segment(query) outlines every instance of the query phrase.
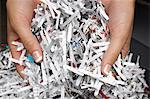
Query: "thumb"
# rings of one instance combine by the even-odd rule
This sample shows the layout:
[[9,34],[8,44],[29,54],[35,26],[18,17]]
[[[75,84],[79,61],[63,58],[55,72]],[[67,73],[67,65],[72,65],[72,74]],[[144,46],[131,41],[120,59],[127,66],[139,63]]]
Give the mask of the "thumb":
[[113,64],[114,64],[118,57],[121,51],[125,41],[126,41],[126,39],[122,37],[123,38],[119,38],[122,36],[116,37],[118,36],[115,36],[111,38],[110,44],[108,48],[103,57],[102,62],[102,69],[101,70],[102,74],[107,75],[108,75],[109,72]]
[[30,26],[27,20],[22,19],[18,21],[15,21],[17,25],[18,26],[14,25],[13,24],[13,28],[18,35],[25,47],[33,57],[35,61],[36,62],[40,62],[42,59],[42,51],[39,43],[38,42],[38,41],[34,35],[32,33],[30,29]]

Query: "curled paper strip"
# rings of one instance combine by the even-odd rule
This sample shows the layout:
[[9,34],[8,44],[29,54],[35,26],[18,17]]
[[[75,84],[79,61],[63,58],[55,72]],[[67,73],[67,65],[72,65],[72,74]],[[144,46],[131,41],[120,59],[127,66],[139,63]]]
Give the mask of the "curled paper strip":
[[[35,11],[35,15],[32,21],[32,25],[31,29],[33,33],[38,39],[43,51],[43,60],[40,64],[36,64],[31,56],[29,55],[21,42],[13,42],[11,43],[17,47],[17,51],[21,51],[22,53],[19,60],[13,59],[8,49],[0,53],[0,78],[0,99],[56,99],[58,98],[63,99],[100,99],[104,97],[108,97],[111,99],[117,98],[122,99],[126,99],[130,98],[135,99],[147,99],[147,95],[143,93],[144,94],[135,94],[139,92],[143,92],[147,85],[144,79],[144,74],[145,70],[139,68],[139,62],[135,63],[131,63],[132,55],[127,56],[125,60],[122,60],[120,54],[116,62],[113,66],[113,69],[109,72],[108,76],[103,76],[100,71],[101,69],[101,62],[104,53],[107,49],[109,45],[109,30],[107,26],[109,19],[105,12],[104,7],[100,1],[94,0],[42,0],[42,3],[38,5]],[[26,67],[23,71],[21,72],[28,76],[25,80],[21,79],[17,73],[15,69],[14,63],[17,63]]]

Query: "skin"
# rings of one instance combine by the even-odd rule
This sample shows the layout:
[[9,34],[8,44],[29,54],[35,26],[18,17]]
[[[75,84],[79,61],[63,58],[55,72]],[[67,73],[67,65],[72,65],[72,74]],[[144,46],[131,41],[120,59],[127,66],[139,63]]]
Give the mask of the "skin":
[[[10,47],[11,51],[12,54],[15,59],[19,59],[20,55],[20,52],[17,52],[15,46],[11,44],[12,41],[17,40],[19,39],[24,45],[25,47],[29,52],[32,55],[34,51],[38,51],[40,55],[42,55],[42,51],[40,46],[37,40],[30,30],[31,19],[32,19],[34,8],[35,10],[36,6],[39,2],[40,1],[30,0],[7,0],[7,16],[8,14],[7,21],[7,29],[8,35],[7,40]],[[26,76],[21,73],[21,72],[24,68],[24,66],[19,66],[21,65],[16,64],[16,68],[21,77],[23,78]]]
[[108,25],[110,29],[110,33],[111,39],[109,47],[104,55],[102,62],[102,72],[105,76],[107,74],[104,71],[104,69],[108,63],[110,65],[107,69],[108,73],[111,67],[117,59],[121,51],[123,57],[124,59],[127,54],[130,46],[130,44],[132,33],[133,26],[134,14],[134,8],[135,0],[102,0],[102,1],[106,8],[106,12],[108,13],[110,19]]
[[[106,8],[106,11],[110,18],[108,25],[110,29],[111,38],[110,45],[108,49],[104,55],[102,62],[102,72],[105,76],[104,68],[105,69],[107,64],[111,64],[110,65],[107,69],[108,73],[112,65],[116,60],[120,52],[122,53],[123,57],[125,57],[128,52],[130,46],[130,42],[132,33],[133,22],[134,12],[134,0],[102,0],[102,1]],[[42,51],[39,44],[37,40],[34,36],[30,30],[30,26],[32,17],[33,15],[33,11],[36,6],[39,2],[39,0],[7,0],[7,10],[8,16],[7,20],[8,34],[8,43],[11,49],[12,54],[15,59],[19,59],[20,55],[20,52],[17,52],[15,46],[11,44],[12,41],[17,40],[19,39],[24,45],[31,55],[34,51],[38,51],[41,56],[42,56]],[[16,68],[18,72],[21,76],[23,78],[26,76],[22,74],[19,72],[24,69],[24,67],[17,64],[16,63]]]

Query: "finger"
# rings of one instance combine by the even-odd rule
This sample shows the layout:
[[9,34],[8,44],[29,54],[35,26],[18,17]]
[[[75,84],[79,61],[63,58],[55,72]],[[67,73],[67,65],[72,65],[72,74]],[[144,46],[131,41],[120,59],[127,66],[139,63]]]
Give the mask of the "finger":
[[[19,5],[17,5],[11,1],[10,1],[7,6],[8,6],[8,14],[10,21],[10,23],[12,27],[17,34],[24,45],[25,47],[33,57],[35,61],[36,62],[40,62],[42,59],[42,51],[40,46],[36,38],[32,33],[30,29],[31,26],[30,26],[33,13],[33,11],[34,7],[28,5],[30,4],[26,3],[25,1],[23,5],[18,7],[19,8],[15,7]],[[33,5],[32,3],[34,2],[30,2],[30,0],[27,1],[31,4],[29,5]],[[11,9],[10,6],[15,8],[13,8]],[[9,4],[12,3],[11,5]],[[20,2],[19,0],[18,2]]]
[[[22,26],[22,27],[19,27],[18,26],[18,30],[16,29],[19,36],[24,45],[29,52],[33,57],[35,60],[35,62],[40,62],[42,59],[42,53],[40,45],[37,40],[35,36],[34,36],[30,30],[30,28],[25,26],[22,24],[23,23],[19,23],[20,26]],[[23,27],[24,26],[24,28],[21,28]]]
[[123,40],[117,37],[112,37],[110,43],[109,47],[108,48],[103,57],[102,62],[102,69],[101,69],[103,74],[106,75],[107,75],[111,67],[117,59],[119,54],[120,54],[122,48],[124,43],[124,41],[121,41]]
[[[7,37],[8,35],[7,40],[10,47],[10,50],[12,54],[13,58],[17,59],[18,61],[20,57],[20,52],[17,52],[17,50],[15,46],[11,44],[13,40],[14,41],[19,39],[19,38],[17,34],[13,32],[13,31],[10,26],[8,19],[7,22],[7,35],[8,33]],[[15,64],[16,68],[17,71],[22,78],[23,78],[27,77],[25,75],[20,72],[23,70],[24,70],[24,66],[18,65],[20,64]]]
[[129,51],[129,45],[131,44],[125,44],[122,50],[121,51],[122,59],[126,59],[125,58]]
[[122,57],[124,59],[128,53],[129,51],[131,38],[132,37],[128,37],[128,38],[121,51]]
[[31,29],[27,26],[23,25],[23,23],[19,23],[21,22],[18,23],[19,27],[16,29],[17,33],[19,36],[25,47],[33,57],[36,63],[37,61],[37,63],[40,62],[42,59],[42,53],[41,48],[36,38],[32,33],[30,30]]
[[133,27],[133,21],[130,29],[130,33],[127,39],[127,40],[124,45],[121,52],[123,60],[125,58],[129,51],[131,40]]

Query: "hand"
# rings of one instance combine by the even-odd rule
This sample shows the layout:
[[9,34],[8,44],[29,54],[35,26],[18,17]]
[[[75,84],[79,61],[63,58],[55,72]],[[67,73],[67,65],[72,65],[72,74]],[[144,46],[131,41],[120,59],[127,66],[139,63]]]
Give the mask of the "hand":
[[131,38],[133,25],[134,9],[134,1],[136,0],[102,0],[102,1],[106,8],[106,11],[110,19],[108,25],[110,30],[110,34],[111,38],[109,47],[105,53],[103,57],[102,64],[102,69],[101,69],[103,74],[106,75],[108,74],[112,66],[115,62],[117,59],[119,54],[122,53],[123,59],[127,55],[130,45]]
[[[10,43],[12,43],[12,41],[19,40],[23,43],[25,47],[31,55],[32,55],[36,62],[38,62],[42,60],[42,51],[38,42],[36,38],[32,33],[30,29],[31,20],[33,16],[33,13],[34,9],[39,2],[38,0],[7,0],[7,11],[8,15],[7,20],[7,29],[8,35],[7,40],[11,50],[12,54],[12,55],[15,59],[19,59],[20,55],[20,53],[16,51],[16,47]],[[24,68],[24,66],[20,66],[19,64],[16,64],[16,68],[21,77],[23,78],[26,76],[21,73],[21,72]]]

